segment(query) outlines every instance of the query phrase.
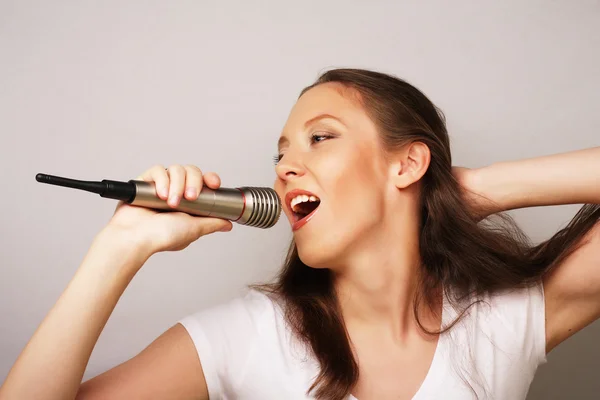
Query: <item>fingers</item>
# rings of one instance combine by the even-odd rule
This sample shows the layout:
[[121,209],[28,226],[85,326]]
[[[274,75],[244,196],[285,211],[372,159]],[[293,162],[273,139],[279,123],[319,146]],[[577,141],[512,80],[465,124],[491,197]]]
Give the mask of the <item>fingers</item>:
[[213,172],[209,172],[204,175],[204,182],[207,186],[208,187],[212,189],[217,189],[220,187],[221,183],[220,177],[215,173]]
[[205,218],[194,218],[196,221],[195,229],[196,237],[199,238],[208,234],[216,232],[226,232],[231,231],[233,226],[231,222],[227,220],[215,218]]
[[186,171],[184,167],[180,165],[173,165],[168,168],[169,179],[169,183],[168,204],[172,207],[176,207],[179,203],[182,197],[184,191],[186,179]]
[[186,172],[185,195],[186,199],[191,201],[196,200],[199,194],[202,189],[203,183],[203,176],[201,171],[197,166],[189,165],[185,167]]
[[173,207],[178,206],[182,198],[192,201],[197,199],[203,185],[203,176],[201,171],[198,167],[191,165],[184,166],[178,165],[172,165],[168,170],[170,181],[168,200],[168,204]]
[[142,180],[148,182],[154,182],[156,187],[157,193],[160,199],[166,200],[168,196],[169,192],[169,176],[163,165],[155,165],[137,177],[136,180]]
[[212,172],[203,175],[201,170],[197,166],[191,165],[173,165],[166,169],[161,165],[155,165],[136,178],[136,180],[142,180],[155,183],[156,188],[159,198],[166,200],[171,207],[177,207],[182,198],[192,201],[197,199],[203,187],[203,184],[212,189],[218,189],[221,184],[220,178],[216,173]]

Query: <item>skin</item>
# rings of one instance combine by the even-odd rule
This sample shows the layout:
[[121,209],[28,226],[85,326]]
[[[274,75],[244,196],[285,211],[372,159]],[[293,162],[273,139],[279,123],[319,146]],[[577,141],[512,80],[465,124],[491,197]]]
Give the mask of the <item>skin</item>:
[[[315,268],[333,268],[344,316],[361,365],[359,384],[352,392],[360,399],[410,399],[427,373],[437,342],[422,338],[410,316],[412,291],[417,261],[416,201],[420,178],[426,171],[430,155],[426,146],[416,143],[405,148],[386,161],[382,156],[375,129],[361,108],[339,86],[327,84],[309,90],[294,106],[282,133],[288,140],[280,148],[284,155],[276,168],[275,188],[281,196],[296,187],[311,191],[322,199],[317,216],[294,234],[302,261]],[[164,213],[120,204],[108,225],[97,235],[76,274],[19,356],[0,390],[0,399],[29,398],[52,399],[130,399],[134,398],[209,399],[200,360],[184,327],[174,325],[135,357],[80,385],[81,380],[93,347],[123,291],[151,255],[161,251],[180,251],[203,235],[232,228],[230,221],[194,217],[181,213]],[[500,163],[476,170],[455,167],[455,174],[464,189],[472,193],[472,209],[483,217],[499,211],[524,207],[577,203],[600,203],[600,147],[539,158]],[[600,316],[600,229],[597,225],[586,238],[587,242],[545,278],[547,352]],[[221,184],[217,174],[204,174],[195,166],[173,165],[166,172],[163,166],[154,166],[137,178],[155,182],[162,198],[195,199],[203,184],[215,189]],[[310,142],[311,133],[334,130],[337,138]],[[325,112],[345,121],[343,126],[331,120],[306,122]],[[427,328],[439,328],[440,320],[423,309]],[[195,189],[195,193],[184,194],[185,188]],[[482,201],[479,193],[492,201]],[[395,382],[399,374],[404,380]]]

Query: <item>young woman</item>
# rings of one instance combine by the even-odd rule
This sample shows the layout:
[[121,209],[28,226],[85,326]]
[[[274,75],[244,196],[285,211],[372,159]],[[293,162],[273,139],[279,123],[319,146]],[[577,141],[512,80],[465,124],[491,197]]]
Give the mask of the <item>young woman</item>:
[[[134,358],[80,385],[82,376],[95,343],[124,289],[149,257],[157,252],[181,250],[205,234],[232,229],[230,221],[148,210],[120,204],[108,225],[97,235],[75,276],[16,361],[1,389],[0,399],[361,399],[524,399],[538,365],[544,362],[549,351],[600,316],[600,230],[598,226],[600,195],[600,148],[493,165],[480,169],[452,168],[449,141],[442,115],[420,91],[402,80],[376,72],[346,69],[329,71],[303,92],[290,114],[279,141],[275,184],[294,234],[289,257],[276,283],[255,287],[242,297],[182,319]],[[543,244],[532,245],[501,211],[523,207],[587,202],[570,224]],[[175,165],[169,168],[153,167],[137,178],[157,183],[158,194],[175,206],[182,198],[195,199],[203,184],[216,189],[221,183],[216,173],[202,175],[198,167]]]

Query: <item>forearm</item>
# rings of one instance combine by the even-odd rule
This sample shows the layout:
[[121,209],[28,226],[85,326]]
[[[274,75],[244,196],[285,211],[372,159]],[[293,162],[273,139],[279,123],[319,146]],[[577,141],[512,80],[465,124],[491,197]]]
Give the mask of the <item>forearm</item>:
[[99,336],[115,306],[128,284],[147,257],[128,251],[120,251],[103,239],[97,238],[92,245],[79,268],[63,293],[38,328],[13,366],[0,390],[0,399],[74,399],[79,387],[90,356]]
[[477,170],[476,186],[479,192],[496,204],[490,213],[526,207],[568,204],[600,203],[600,147],[553,155],[514,161],[496,163]]

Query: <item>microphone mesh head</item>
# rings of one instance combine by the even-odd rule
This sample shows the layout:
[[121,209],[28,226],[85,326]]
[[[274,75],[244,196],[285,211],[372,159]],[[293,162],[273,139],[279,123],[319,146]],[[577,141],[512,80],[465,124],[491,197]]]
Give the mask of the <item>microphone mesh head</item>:
[[252,207],[251,213],[244,225],[247,225],[260,228],[269,228],[276,224],[281,214],[281,202],[279,197],[273,188],[261,187],[243,187],[242,189],[245,195],[251,197],[251,202],[247,202],[247,206]]

